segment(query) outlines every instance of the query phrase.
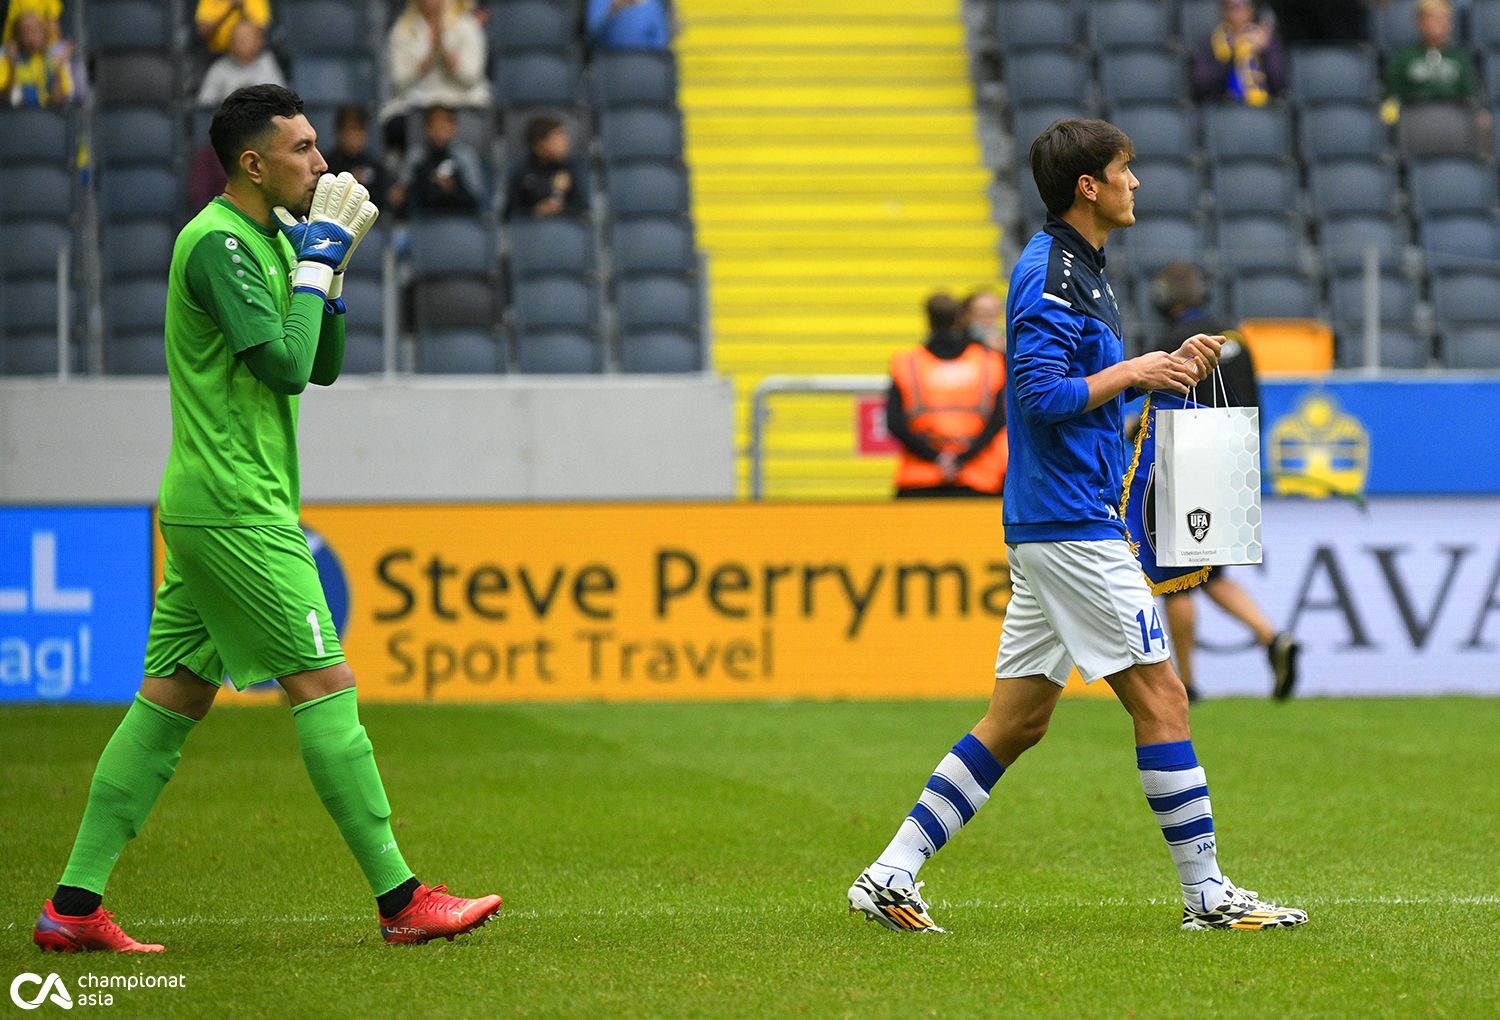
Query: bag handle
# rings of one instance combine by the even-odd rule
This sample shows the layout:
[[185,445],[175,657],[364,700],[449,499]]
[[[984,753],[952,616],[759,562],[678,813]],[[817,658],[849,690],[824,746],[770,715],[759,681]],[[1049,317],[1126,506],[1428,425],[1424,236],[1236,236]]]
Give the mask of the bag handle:
[[[1209,381],[1210,398],[1214,409],[1231,406],[1226,387],[1219,365],[1215,365]],[[1196,383],[1190,388],[1188,399],[1196,404]],[[1223,405],[1217,401],[1221,393],[1223,397]],[[1212,385],[1217,381],[1217,386]]]

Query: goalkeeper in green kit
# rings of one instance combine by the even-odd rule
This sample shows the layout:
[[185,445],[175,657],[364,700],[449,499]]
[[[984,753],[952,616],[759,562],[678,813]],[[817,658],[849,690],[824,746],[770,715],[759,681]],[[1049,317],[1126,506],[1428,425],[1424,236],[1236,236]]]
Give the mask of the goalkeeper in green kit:
[[288,695],[302,756],[313,784],[371,886],[386,942],[414,943],[466,933],[486,922],[502,905],[499,895],[467,900],[418,882],[398,848],[371,743],[358,719],[354,677],[339,643],[299,519],[298,396],[310,382],[330,386],[340,373],[344,346],[342,271],[379,212],[349,174],[330,176],[298,96],[276,85],[241,87],[224,100],[211,121],[210,141],[229,178],[225,190],[182,229],[171,260],[165,334],[172,414],[172,445],[159,496],[159,519],[166,552],[163,584],[156,594],[141,690],[99,758],[78,834],[58,888],[38,917],[33,940],[45,950],[155,952],[164,947],[135,941],[100,905],[115,860],[141,827],[175,768],[189,731],[207,714],[226,674],[238,689],[275,677]]

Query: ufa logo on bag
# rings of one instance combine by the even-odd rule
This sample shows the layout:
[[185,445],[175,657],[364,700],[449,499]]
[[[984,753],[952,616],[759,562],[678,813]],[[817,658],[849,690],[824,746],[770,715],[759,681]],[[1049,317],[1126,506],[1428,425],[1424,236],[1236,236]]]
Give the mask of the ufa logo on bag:
[[1186,518],[1189,530],[1193,538],[1199,543],[1203,542],[1209,531],[1211,523],[1211,513],[1203,508],[1195,508],[1187,513]]
[[[14,979],[10,986],[10,996],[14,1004],[22,1010],[36,1010],[50,996],[53,1003],[61,1008],[71,1010],[74,1004],[68,989],[58,974],[54,973],[48,975],[45,979],[35,973],[23,972]],[[40,985],[35,998],[29,999],[23,998],[21,990],[23,985]]]

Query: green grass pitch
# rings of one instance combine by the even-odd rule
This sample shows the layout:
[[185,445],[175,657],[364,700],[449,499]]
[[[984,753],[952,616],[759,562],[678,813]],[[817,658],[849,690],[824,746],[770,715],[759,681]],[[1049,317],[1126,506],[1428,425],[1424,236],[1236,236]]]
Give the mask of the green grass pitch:
[[508,900],[500,918],[473,936],[424,948],[382,945],[368,891],[304,776],[289,715],[277,709],[218,710],[190,739],[176,778],[118,867],[106,902],[136,937],[167,943],[163,957],[43,957],[30,943],[30,925],[63,866],[93,763],[121,709],[0,709],[0,862],[0,985],[22,971],[59,972],[77,997],[80,974],[184,974],[185,988],[113,992],[113,1008],[73,1010],[114,1016],[853,1017],[1500,1016],[1500,700],[1297,702],[1212,701],[1194,708],[1195,741],[1213,792],[1222,862],[1235,881],[1310,910],[1310,925],[1281,933],[1181,932],[1171,862],[1137,783],[1127,717],[1112,702],[1063,702],[1047,739],[1003,778],[989,806],[922,874],[943,937],[895,934],[846,914],[846,886],[891,835],[941,753],[979,716],[980,702],[514,707],[365,707],[406,855],[421,877],[471,895],[497,888]]

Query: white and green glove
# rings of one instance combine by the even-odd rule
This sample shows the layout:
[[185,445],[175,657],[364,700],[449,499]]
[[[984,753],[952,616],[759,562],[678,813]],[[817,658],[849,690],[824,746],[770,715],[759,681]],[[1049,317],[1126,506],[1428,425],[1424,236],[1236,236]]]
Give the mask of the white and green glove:
[[379,210],[370,200],[367,189],[346,172],[336,176],[327,174],[319,178],[307,219],[297,219],[283,206],[273,207],[273,213],[282,231],[296,248],[299,261],[293,284],[293,290],[320,293],[336,315],[345,311],[341,296],[344,271],[354,251],[378,218]]

